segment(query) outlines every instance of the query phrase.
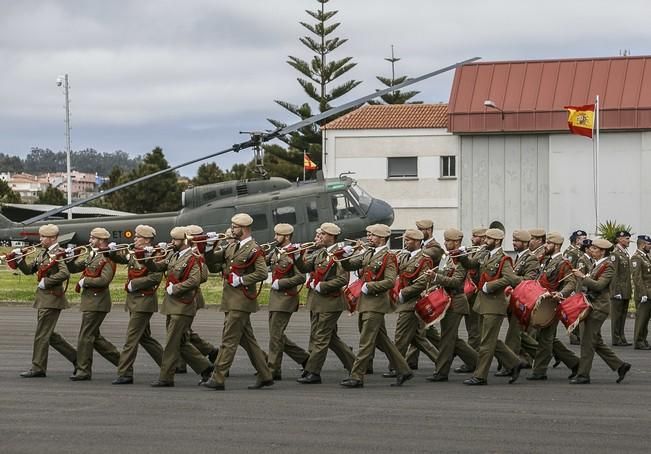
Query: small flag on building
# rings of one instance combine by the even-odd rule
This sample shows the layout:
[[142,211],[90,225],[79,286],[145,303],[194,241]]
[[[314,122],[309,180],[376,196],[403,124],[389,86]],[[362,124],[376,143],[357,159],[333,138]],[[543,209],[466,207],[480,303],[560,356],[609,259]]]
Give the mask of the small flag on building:
[[317,169],[317,165],[310,159],[309,155],[305,152],[304,153],[304,170],[315,170]]
[[564,109],[568,110],[568,125],[571,133],[584,136],[589,138],[593,137],[594,122],[595,116],[595,104],[588,104],[590,105],[576,106],[564,106]]

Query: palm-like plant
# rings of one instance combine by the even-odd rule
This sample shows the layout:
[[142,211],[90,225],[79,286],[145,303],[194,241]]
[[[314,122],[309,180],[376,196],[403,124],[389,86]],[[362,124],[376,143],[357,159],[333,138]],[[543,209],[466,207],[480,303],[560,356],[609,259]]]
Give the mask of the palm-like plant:
[[631,232],[632,226],[619,223],[615,220],[607,220],[603,223],[600,223],[598,227],[598,234],[603,238],[609,241],[614,244],[616,240],[616,233],[619,231],[624,231]]

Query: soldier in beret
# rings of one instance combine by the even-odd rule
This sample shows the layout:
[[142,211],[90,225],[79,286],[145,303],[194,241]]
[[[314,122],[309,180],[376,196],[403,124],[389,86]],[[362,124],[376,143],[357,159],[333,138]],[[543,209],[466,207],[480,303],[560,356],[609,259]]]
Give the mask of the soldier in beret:
[[611,303],[611,324],[612,346],[629,346],[632,344],[626,340],[624,332],[630,297],[632,296],[631,274],[630,257],[627,249],[629,248],[631,234],[626,231],[618,231],[616,234],[616,243],[610,257],[614,270],[614,275],[610,283]]
[[[91,251],[86,257],[79,257],[73,261],[67,262],[68,270],[72,273],[83,273],[74,290],[81,293],[80,311],[82,312],[82,320],[78,339],[77,354],[77,368],[76,373],[69,377],[71,381],[83,381],[91,379],[92,373],[93,350],[97,351],[103,357],[116,366],[119,364],[120,353],[115,346],[101,335],[100,328],[106,316],[110,312],[112,304],[109,286],[115,275],[116,265],[108,256],[108,241],[110,234],[105,228],[97,227],[91,230],[89,239]],[[71,248],[65,250],[68,255],[74,254]]]
[[[128,269],[127,274],[125,310],[129,312],[129,320],[127,328],[126,341],[121,353],[117,371],[118,376],[112,383],[116,385],[133,384],[133,365],[135,361],[138,349],[138,344],[142,346],[160,368],[164,349],[159,342],[151,336],[150,320],[154,312],[158,312],[157,290],[162,278],[162,273],[149,271],[141,260],[136,259],[136,252],[130,252],[125,249],[118,250],[115,243],[109,243],[110,257],[115,263],[126,264]],[[156,233],[153,227],[146,225],[138,225],[135,229],[135,235],[134,239],[135,251],[143,251],[145,247],[150,246]]]
[[531,236],[529,243],[529,248],[532,253],[540,260],[543,258],[546,241],[546,233],[545,229],[541,228],[535,228],[527,230]]
[[[569,239],[570,240],[570,244],[563,254],[565,258],[571,263],[573,268],[577,268],[580,257],[584,255],[584,253],[581,248],[583,241],[587,239],[587,233],[583,230],[576,230],[571,235]],[[580,340],[578,335],[574,332],[569,335],[571,345],[580,345]]]
[[[269,345],[268,362],[274,380],[282,380],[281,368],[283,353],[285,353],[298,364],[304,367],[310,355],[286,336],[285,331],[293,313],[297,311],[299,306],[299,294],[305,279],[305,275],[295,269],[293,253],[288,252],[292,249],[291,242],[294,229],[292,225],[285,223],[279,223],[274,228],[274,239],[276,244],[266,257],[266,261],[271,267],[272,280],[269,298]],[[294,248],[301,246],[297,244]]]
[[258,389],[274,385],[271,371],[268,366],[265,353],[258,344],[250,320],[250,315],[259,309],[257,299],[262,283],[267,277],[267,268],[263,251],[251,236],[253,218],[245,213],[238,213],[231,218],[231,227],[232,235],[237,241],[224,248],[206,254],[206,259],[209,266],[218,266],[223,269],[224,279],[221,309],[226,315],[222,337],[222,342],[212,375],[203,385],[208,388],[216,390],[225,390],[225,377],[234,360],[238,345],[243,347],[257,372],[257,381],[248,389]]
[[571,379],[570,384],[589,384],[592,365],[594,354],[597,353],[613,371],[617,371],[618,375],[616,382],[620,383],[632,366],[618,358],[611,349],[604,344],[601,334],[601,327],[608,317],[610,309],[609,292],[610,282],[615,274],[613,262],[606,255],[613,245],[605,239],[599,238],[592,241],[589,251],[595,261],[595,265],[590,273],[586,274],[577,269],[573,271],[574,275],[581,280],[581,284],[587,292],[587,296],[592,305],[592,309],[584,320],[580,322],[581,353],[577,376]]
[[631,267],[636,299],[636,313],[634,333],[634,348],[641,350],[651,350],[647,340],[648,330],[648,325],[651,314],[651,301],[649,300],[651,296],[651,259],[648,254],[651,249],[651,236],[647,235],[638,235],[637,240],[637,249],[631,258]]
[[36,274],[38,278],[34,306],[37,310],[37,324],[34,339],[33,348],[32,367],[19,375],[24,378],[46,377],[49,347],[50,345],[75,366],[77,357],[74,347],[55,331],[56,326],[61,310],[69,307],[65,294],[70,272],[62,261],[63,251],[59,246],[58,241],[59,228],[55,225],[49,224],[39,227],[40,243],[44,249],[31,263],[27,263],[21,249],[15,249],[6,258],[8,264],[12,267],[17,266],[24,275]]

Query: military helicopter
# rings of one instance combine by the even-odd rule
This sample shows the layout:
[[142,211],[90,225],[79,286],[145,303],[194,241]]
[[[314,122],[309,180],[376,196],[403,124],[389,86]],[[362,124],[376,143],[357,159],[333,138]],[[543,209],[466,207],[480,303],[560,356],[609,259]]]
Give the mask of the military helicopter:
[[283,222],[291,224],[295,227],[294,239],[298,241],[312,240],[316,228],[323,222],[335,222],[342,228],[342,238],[356,238],[364,236],[366,226],[377,223],[392,225],[394,217],[393,209],[386,202],[372,197],[358,185],[355,180],[343,174],[338,178],[325,179],[319,175],[316,181],[307,183],[293,183],[283,178],[269,177],[264,169],[262,143],[285,136],[300,129],[358,106],[369,100],[480,59],[475,57],[408,80],[402,83],[349,102],[286,127],[269,132],[250,132],[250,139],[224,150],[153,173],[109,189],[101,193],[42,214],[20,223],[13,222],[0,214],[0,241],[35,243],[39,241],[38,229],[49,217],[135,184],[141,183],[162,174],[227,153],[253,148],[258,179],[221,182],[188,189],[183,193],[182,209],[177,212],[52,221],[60,227],[59,244],[85,244],[91,230],[98,225],[105,228],[112,234],[112,241],[121,243],[133,240],[135,227],[139,224],[149,224],[157,230],[159,239],[164,240],[173,226],[194,224],[202,226],[205,231],[224,232],[230,225],[230,219],[236,212],[246,212],[254,218],[253,235],[259,243],[273,240],[273,225]]

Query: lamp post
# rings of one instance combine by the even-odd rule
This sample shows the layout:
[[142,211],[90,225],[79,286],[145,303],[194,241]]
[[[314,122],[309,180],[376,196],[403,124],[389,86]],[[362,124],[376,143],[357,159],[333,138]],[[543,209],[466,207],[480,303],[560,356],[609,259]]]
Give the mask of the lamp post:
[[[65,126],[66,146],[67,168],[67,202],[69,206],[72,202],[71,173],[71,167],[70,122],[69,95],[69,89],[68,74],[57,77],[57,86],[61,87],[63,84],[65,97]],[[72,219],[72,212],[70,209],[67,211],[68,219]]]
[[496,110],[500,112],[502,120],[504,120],[504,113],[503,109],[499,108],[495,103],[495,102],[489,99],[488,99],[484,101],[484,106],[487,108],[491,108]]

